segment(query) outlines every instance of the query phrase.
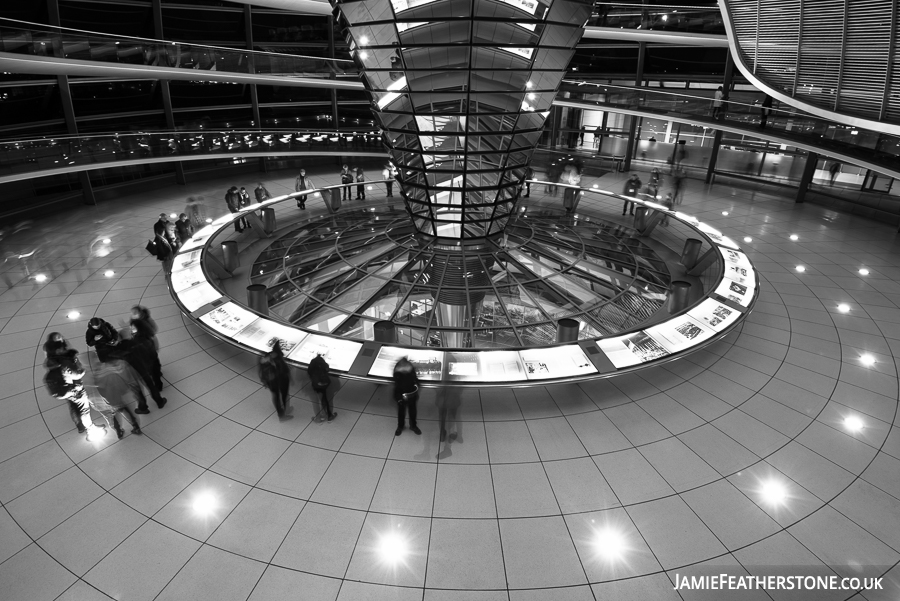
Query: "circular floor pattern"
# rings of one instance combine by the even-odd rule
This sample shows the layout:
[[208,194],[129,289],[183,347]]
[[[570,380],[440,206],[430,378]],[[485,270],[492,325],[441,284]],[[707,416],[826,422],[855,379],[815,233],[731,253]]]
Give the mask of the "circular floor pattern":
[[[696,592],[672,590],[675,574],[792,572],[885,577],[890,590],[857,598],[896,599],[900,548],[900,436],[896,427],[898,394],[894,350],[900,341],[900,272],[893,228],[768,195],[691,181],[686,201],[693,213],[729,234],[754,238],[747,249],[763,280],[756,309],[739,328],[712,346],[672,363],[602,381],[521,389],[461,390],[459,398],[427,390],[418,404],[422,436],[394,436],[394,407],[387,387],[343,380],[335,394],[336,421],[319,424],[304,375],[294,378],[294,420],[280,423],[256,378],[255,357],[210,337],[177,313],[156,263],[135,246],[160,210],[171,210],[182,196],[224,187],[215,183],[159,192],[43,220],[6,245],[11,251],[50,240],[26,274],[17,262],[4,265],[7,289],[0,297],[0,417],[0,588],[13,599],[272,599],[276,598],[429,600],[694,599]],[[61,331],[80,346],[84,320],[96,313],[114,321],[137,301],[152,308],[158,323],[169,405],[144,417],[144,435],[90,444],[74,432],[66,410],[43,392],[39,345],[48,331]],[[817,592],[795,598],[773,591],[772,598],[846,599],[852,592]],[[448,437],[440,437],[440,407],[447,407]],[[289,189],[293,176],[286,174],[266,187]],[[611,173],[599,184],[616,190],[620,180]],[[716,598],[768,598],[759,591]],[[35,265],[49,277],[43,284],[33,280]]]

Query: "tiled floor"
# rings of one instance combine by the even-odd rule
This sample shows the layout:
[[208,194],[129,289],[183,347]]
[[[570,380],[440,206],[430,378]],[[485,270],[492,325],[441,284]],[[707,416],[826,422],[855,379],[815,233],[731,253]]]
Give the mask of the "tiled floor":
[[[863,593],[866,600],[900,599],[900,430],[896,428],[898,388],[895,351],[900,352],[900,252],[894,227],[771,196],[691,181],[684,208],[744,243],[763,278],[759,304],[740,329],[707,350],[636,374],[588,383],[529,389],[470,389],[463,392],[456,438],[440,443],[434,390],[425,390],[418,409],[424,435],[393,437],[393,408],[384,390],[368,384],[344,381],[334,397],[339,418],[331,424],[316,423],[306,378],[298,373],[293,390],[296,419],[281,424],[256,379],[254,358],[215,340],[181,318],[170,298],[158,266],[142,248],[159,211],[179,211],[187,194],[205,194],[212,215],[224,212],[221,194],[230,182],[208,182],[136,196],[39,220],[3,240],[4,258],[36,252],[26,263],[13,257],[3,263],[0,327],[0,596],[11,601],[243,599],[490,601],[625,599],[844,599],[853,592],[674,591],[675,574],[827,574],[886,577],[889,591]],[[89,443],[76,433],[65,409],[43,389],[40,345],[49,331],[60,331],[83,350],[84,322],[95,313],[117,324],[136,302],[150,307],[159,324],[168,406],[143,417],[145,435]],[[272,193],[287,191],[292,173],[266,179]],[[607,174],[598,184],[620,189],[621,176]],[[765,494],[771,482],[785,497],[774,500]],[[852,432],[844,422],[855,416],[864,426]]]

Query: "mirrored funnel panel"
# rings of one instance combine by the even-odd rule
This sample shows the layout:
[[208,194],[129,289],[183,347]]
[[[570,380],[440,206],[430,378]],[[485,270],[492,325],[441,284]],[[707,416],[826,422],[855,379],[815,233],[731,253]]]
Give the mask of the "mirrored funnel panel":
[[409,215],[418,233],[457,244],[501,234],[513,212],[527,168],[559,86],[591,11],[591,3],[584,0],[331,0],[346,21],[350,49],[360,67],[385,144],[393,159]]

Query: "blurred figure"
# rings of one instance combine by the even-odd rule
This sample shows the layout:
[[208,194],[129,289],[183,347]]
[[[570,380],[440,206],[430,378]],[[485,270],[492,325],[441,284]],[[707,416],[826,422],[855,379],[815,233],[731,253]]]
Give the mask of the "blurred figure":
[[654,168],[651,172],[648,185],[651,189],[652,196],[655,198],[659,195],[659,189],[662,184],[662,179],[661,174],[658,168]]
[[[623,195],[632,197],[636,197],[641,189],[642,183],[637,173],[633,173],[630,179],[626,181],[623,191]],[[627,200],[623,202],[623,216],[630,210],[629,214],[634,216],[634,203]]]
[[[662,204],[671,211],[674,207],[674,199],[672,193],[668,193]],[[666,214],[661,221],[661,225],[668,227],[669,223],[669,216],[670,215]]]
[[357,167],[359,168],[354,168],[355,174],[356,172],[355,179],[357,183],[356,190],[357,200],[366,200],[365,191],[365,185],[360,182],[365,182],[365,177],[364,172],[362,167]]
[[262,182],[259,182],[257,188],[255,188],[254,193],[257,203],[261,203],[272,197]]
[[761,105],[761,113],[760,128],[764,130],[767,124],[767,120],[772,108],[773,100],[771,96],[765,94],[765,98]]
[[43,348],[46,354],[45,366],[47,370],[44,379],[45,386],[53,397],[67,402],[71,418],[75,424],[79,433],[86,433],[90,420],[88,407],[82,400],[84,393],[84,388],[81,382],[84,372],[78,357],[78,351],[70,348],[64,339],[57,333],[51,333]]
[[[240,209],[240,195],[236,186],[232,186],[226,193],[225,200],[228,210],[233,214],[238,213]],[[244,228],[243,218],[238,218],[234,222],[235,231],[239,233],[243,232]]]
[[[306,174],[305,169],[301,169],[300,172],[295,181],[295,191],[298,192],[314,188]],[[306,210],[305,204],[307,199],[307,195],[302,195],[297,197],[297,206],[302,210]]]
[[394,389],[394,398],[398,405],[398,427],[395,432],[395,436],[401,435],[404,428],[407,411],[409,415],[409,427],[416,435],[421,435],[421,431],[417,426],[417,408],[419,380],[415,368],[407,357],[403,357],[396,364],[393,371]]
[[525,193],[524,197],[527,198],[530,196],[530,188],[531,184],[530,180],[534,178],[534,171],[530,165],[526,169],[524,176],[526,193]]
[[716,90],[714,95],[712,115],[713,119],[718,119],[721,115],[722,111],[723,103],[725,96],[724,90],[723,86],[719,86]]
[[179,248],[185,244],[194,234],[194,228],[186,213],[181,213],[178,219],[175,223],[175,232]]
[[686,174],[684,169],[678,168],[673,172],[673,183],[672,198],[674,206],[680,205],[682,201],[685,186]]
[[836,179],[840,172],[840,163],[834,162],[831,166],[829,170],[830,174],[830,186],[834,186]]
[[290,372],[282,351],[280,340],[274,339],[271,350],[260,357],[258,371],[261,382],[268,388],[272,395],[272,401],[280,421],[285,421],[293,418],[289,404]]
[[[136,321],[131,325],[132,339],[120,341],[115,352],[111,355],[110,359],[124,359],[140,377],[160,410],[165,406],[168,400],[159,394],[163,387],[161,367],[158,356],[152,340],[152,333],[146,323],[142,321]],[[149,414],[149,409],[145,399],[142,394],[138,399],[139,404],[136,414]]]
[[[573,163],[569,163],[564,169],[561,182],[574,186],[579,186],[582,179],[580,165]],[[564,190],[563,205],[567,214],[575,211],[577,207],[579,199],[580,189],[567,187]]]
[[[127,362],[120,360],[112,360],[105,363],[101,363],[98,369],[94,371],[94,377],[99,393],[115,413],[120,414],[131,424],[132,428],[131,432],[136,435],[142,434],[139,422],[128,406],[132,395],[141,405],[141,399],[146,406],[146,402],[139,380],[139,376]],[[119,439],[123,438],[124,430],[119,426],[118,422],[114,417],[114,425]]]
[[314,391],[320,395],[321,407],[325,414],[327,421],[331,421],[335,418],[336,414],[333,410],[327,391],[331,383],[329,372],[330,367],[320,353],[308,364],[308,374]]
[[440,442],[447,444],[437,457],[440,459],[445,459],[452,455],[451,442],[462,442],[462,424],[458,419],[458,413],[461,403],[462,390],[455,386],[446,386],[436,397],[440,429]]
[[94,317],[89,320],[88,328],[85,335],[85,341],[87,346],[95,348],[99,361],[104,362],[109,360],[113,349],[119,342],[119,336],[117,330],[110,324],[104,320],[98,317]]
[[252,204],[250,196],[245,187],[241,187],[239,191],[239,205],[242,209]]
[[185,212],[188,216],[189,220],[195,231],[205,226],[206,224],[205,208],[198,201],[195,197],[189,197],[185,208]]
[[143,321],[146,325],[151,334],[155,349],[158,351],[159,347],[157,336],[158,328],[157,324],[152,318],[149,309],[139,305],[135,305],[131,309],[129,324],[129,329],[138,321]]
[[165,225],[165,230],[164,234],[166,239],[171,247],[173,251],[173,255],[177,252],[181,245],[176,232],[175,224],[170,222]]
[[385,166],[382,172],[382,177],[386,182],[386,197],[391,197],[393,196],[392,192],[393,182],[390,164]]

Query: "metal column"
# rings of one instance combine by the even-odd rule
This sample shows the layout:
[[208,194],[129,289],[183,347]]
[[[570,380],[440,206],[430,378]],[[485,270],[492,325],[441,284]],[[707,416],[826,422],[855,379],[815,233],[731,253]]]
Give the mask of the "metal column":
[[[169,85],[169,80],[159,80],[167,128],[174,131],[176,129]],[[154,34],[156,38],[161,40],[164,36],[161,7],[161,0],[152,0],[152,8],[154,28]],[[185,172],[181,161],[174,162],[176,184],[183,185],[186,183]]]
[[707,173],[705,179],[705,183],[710,184],[714,175],[715,168],[717,161],[717,157],[721,143],[722,134],[722,130],[716,130],[714,135]]
[[817,153],[809,152],[801,179],[800,185],[795,202],[800,203],[804,203],[805,195],[811,182],[816,169],[819,157]]
[[[626,172],[631,170],[631,163],[632,157],[635,151],[636,144],[635,140],[638,116],[629,116],[629,127],[626,151],[623,168]],[[638,62],[635,81],[636,94],[639,94],[640,87],[643,87],[643,75],[646,56],[646,42],[639,42]]]

